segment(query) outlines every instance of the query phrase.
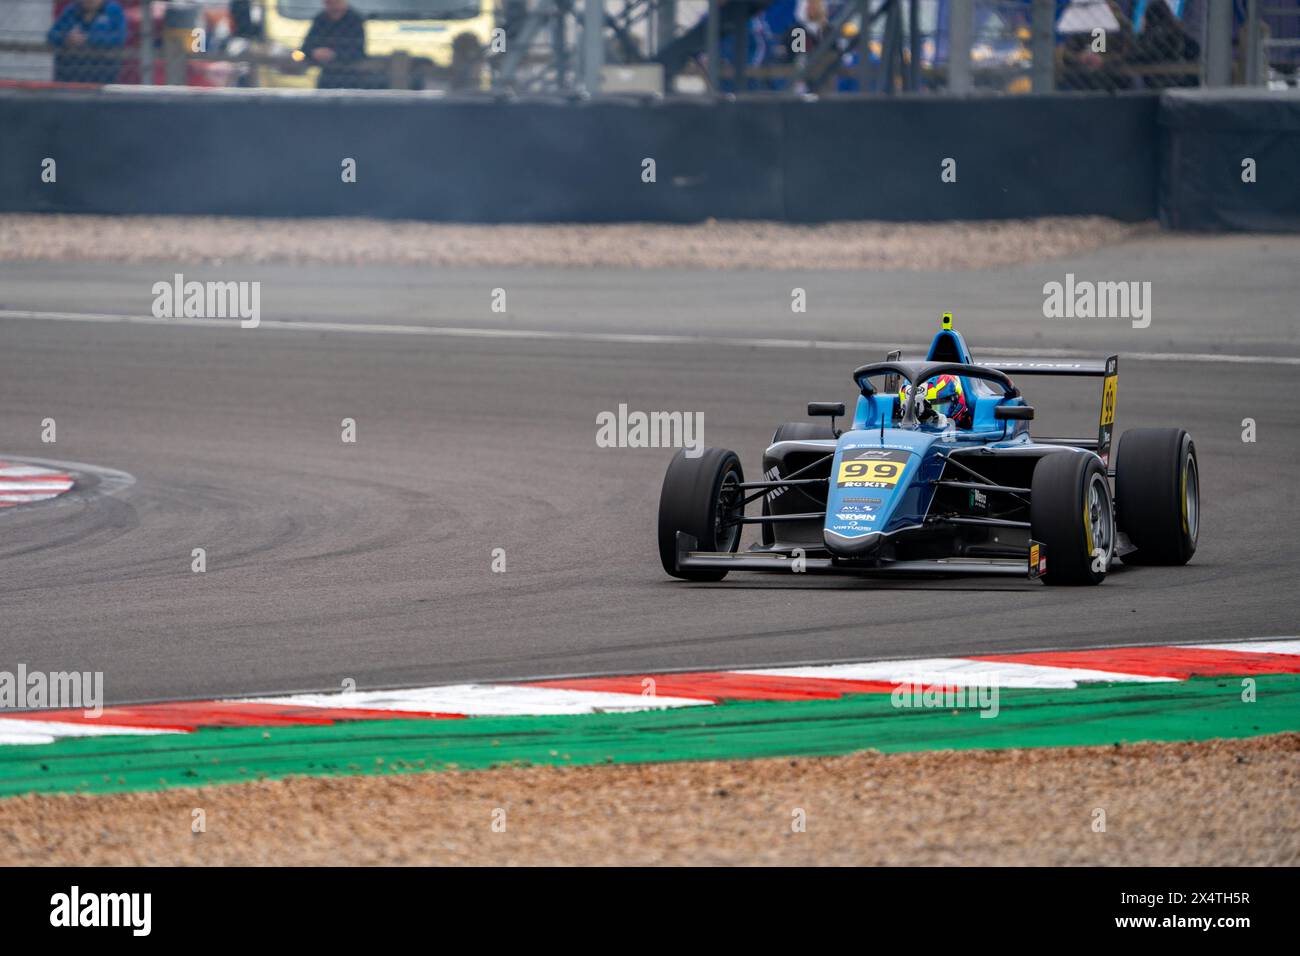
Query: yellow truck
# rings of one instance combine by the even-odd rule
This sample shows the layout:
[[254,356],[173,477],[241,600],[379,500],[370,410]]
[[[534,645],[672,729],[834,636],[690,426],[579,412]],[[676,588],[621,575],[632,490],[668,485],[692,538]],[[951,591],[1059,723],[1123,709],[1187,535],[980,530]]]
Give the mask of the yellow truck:
[[[451,84],[480,89],[488,80],[482,64],[482,52],[490,46],[499,0],[350,0],[350,7],[365,20],[367,57],[386,58],[401,52],[408,56],[407,86],[418,89],[442,84],[437,79],[461,74]],[[322,11],[321,0],[257,0],[261,14],[261,35],[268,53],[285,55],[299,50],[315,16]],[[263,66],[259,68],[258,85],[272,87],[315,87],[319,68],[300,65],[283,67]],[[381,64],[379,76],[385,75]]]

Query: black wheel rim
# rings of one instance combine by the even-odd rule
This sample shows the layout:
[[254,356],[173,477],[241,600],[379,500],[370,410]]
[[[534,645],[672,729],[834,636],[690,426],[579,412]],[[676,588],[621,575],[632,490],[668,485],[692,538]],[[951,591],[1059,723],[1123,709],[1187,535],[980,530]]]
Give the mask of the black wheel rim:
[[733,552],[737,550],[742,527],[738,519],[741,516],[736,513],[736,503],[739,499],[739,479],[735,471],[728,471],[720,484],[717,498],[715,502],[715,517],[714,526],[716,547],[718,551]]

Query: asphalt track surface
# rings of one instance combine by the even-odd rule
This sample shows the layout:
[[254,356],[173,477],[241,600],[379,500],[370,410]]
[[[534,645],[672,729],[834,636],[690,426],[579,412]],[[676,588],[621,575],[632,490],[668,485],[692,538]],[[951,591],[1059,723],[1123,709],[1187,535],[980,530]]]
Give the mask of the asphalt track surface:
[[[1300,239],[1157,237],[1069,260],[975,273],[596,272],[577,270],[470,270],[26,263],[0,264],[0,456],[86,463],[79,491],[57,502],[0,511],[0,669],[103,670],[110,702],[335,688],[350,677],[360,688],[486,679],[946,655],[1056,647],[1238,639],[1296,633],[1300,341],[1297,337]],[[807,400],[852,400],[851,368],[882,355],[874,343],[923,346],[942,310],[953,309],[979,360],[1007,348],[1121,353],[1118,428],[1182,424],[1197,440],[1203,481],[1201,547],[1188,568],[1117,568],[1099,589],[1054,589],[1014,579],[895,580],[734,575],[716,586],[674,583],[661,572],[654,542],[657,493],[671,450],[597,448],[596,413],[628,408],[703,412],[705,443],[737,449],[751,477],[775,425],[800,418]],[[150,314],[151,286],[178,270],[188,278],[262,281],[262,329],[109,319]],[[1041,285],[1070,271],[1080,278],[1152,280],[1155,317],[1147,330],[1120,320],[1045,320]],[[1039,378],[1020,383],[1040,411],[1040,432],[1094,432],[1098,382],[1058,389]],[[418,334],[405,326],[511,330],[511,335]],[[809,313],[791,316],[791,287],[808,289]],[[507,315],[489,312],[491,288],[507,290]],[[1216,352],[1239,358],[1228,365],[1178,357]],[[57,420],[57,444],[39,441],[43,418]],[[357,420],[357,444],[340,441],[341,419]],[[191,573],[191,550],[206,548],[207,573]],[[1243,444],[1241,420],[1255,418],[1259,441]],[[505,548],[507,572],[492,573],[492,549]]]

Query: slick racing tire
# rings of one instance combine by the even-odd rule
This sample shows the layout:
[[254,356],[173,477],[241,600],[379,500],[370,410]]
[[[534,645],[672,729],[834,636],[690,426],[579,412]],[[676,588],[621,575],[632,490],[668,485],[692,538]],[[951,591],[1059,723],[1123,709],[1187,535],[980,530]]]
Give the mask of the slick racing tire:
[[[831,425],[819,422],[788,422],[779,426],[774,433],[771,444],[775,444],[782,441],[799,440],[833,440],[837,437]],[[776,541],[771,525],[764,523],[761,527],[761,541],[764,546],[771,546]],[[765,495],[762,501],[762,516],[770,516],[768,499]]]
[[1047,455],[1039,461],[1033,473],[1031,489],[1031,535],[1045,546],[1047,567],[1042,579],[1047,585],[1094,585],[1103,582],[1115,550],[1115,520],[1110,488],[1105,469],[1095,454],[1063,452]]
[[671,461],[662,486],[658,520],[658,540],[662,566],[667,573],[682,580],[701,581],[720,581],[726,576],[726,570],[702,569],[678,569],[676,559],[676,533],[683,532],[697,539],[696,550],[734,553],[738,550],[743,525],[727,521],[744,510],[737,507],[744,495],[738,486],[745,480],[738,456],[728,449],[708,448],[697,458],[688,458],[684,451],[679,451]]
[[1119,526],[1136,550],[1123,555],[1125,564],[1182,565],[1188,562],[1196,550],[1199,530],[1199,473],[1195,446],[1187,432],[1177,428],[1145,428],[1124,431],[1117,448],[1116,493]]

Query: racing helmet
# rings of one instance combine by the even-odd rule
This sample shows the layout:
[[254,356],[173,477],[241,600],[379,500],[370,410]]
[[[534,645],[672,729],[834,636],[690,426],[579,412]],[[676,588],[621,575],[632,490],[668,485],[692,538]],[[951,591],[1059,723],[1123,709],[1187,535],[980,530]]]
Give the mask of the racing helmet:
[[[953,422],[960,428],[970,428],[973,420],[973,412],[959,376],[945,374],[934,377],[925,383],[924,396],[925,401],[924,412],[918,416],[922,421],[931,420],[939,415]],[[899,389],[900,408],[907,402],[907,385]]]

